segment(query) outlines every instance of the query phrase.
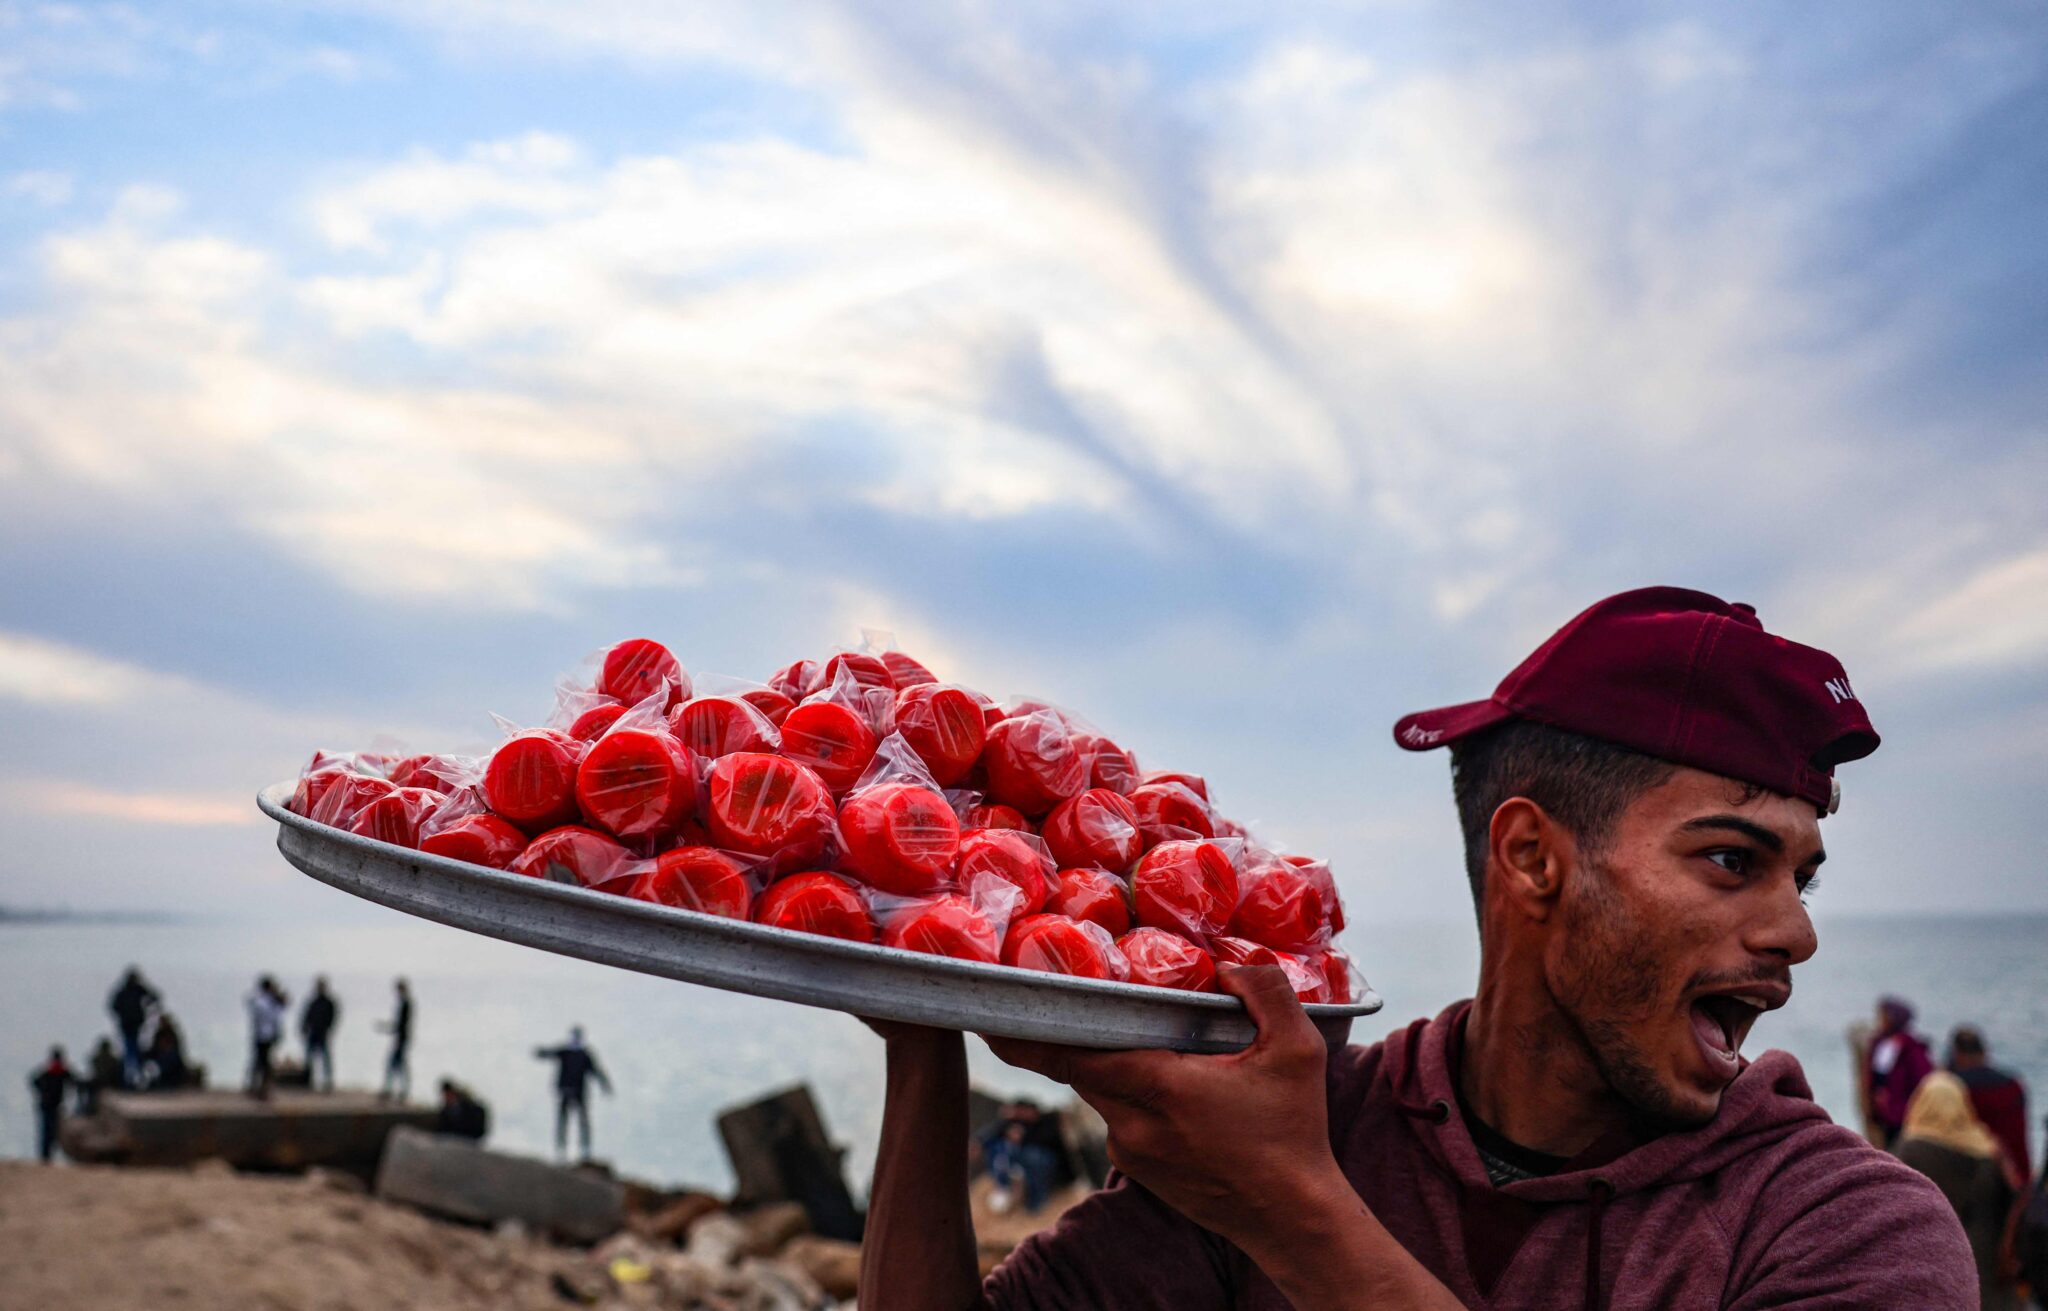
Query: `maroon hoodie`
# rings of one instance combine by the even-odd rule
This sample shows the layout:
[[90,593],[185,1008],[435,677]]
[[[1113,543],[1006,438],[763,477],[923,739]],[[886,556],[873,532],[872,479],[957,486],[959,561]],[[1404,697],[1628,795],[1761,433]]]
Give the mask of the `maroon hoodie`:
[[[1469,1001],[1369,1047],[1347,1047],[1331,1057],[1329,1103],[1333,1146],[1348,1179],[1381,1223],[1467,1306],[1502,1311],[1653,1311],[1666,1308],[1975,1310],[1977,1271],[1962,1229],[1932,1182],[1827,1119],[1790,1054],[1769,1050],[1738,1073],[1711,1123],[1608,1153],[1592,1152],[1556,1175],[1492,1186],[1463,1121],[1454,1077]],[[1286,1311],[1288,1302],[1240,1251],[1183,1218],[1129,1178],[1117,1178],[1016,1251],[986,1282],[983,1305],[1003,1311],[1137,1311]]]

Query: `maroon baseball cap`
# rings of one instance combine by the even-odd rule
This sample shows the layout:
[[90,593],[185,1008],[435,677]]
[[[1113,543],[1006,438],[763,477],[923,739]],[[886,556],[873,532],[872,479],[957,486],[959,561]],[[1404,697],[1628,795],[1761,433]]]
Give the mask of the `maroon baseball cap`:
[[1655,587],[1629,591],[1598,602],[1567,623],[1503,680],[1489,699],[1406,715],[1393,728],[1398,745],[1416,751],[1438,748],[1512,718],[1532,720],[1807,800],[1825,815],[1840,806],[1834,766],[1872,754],[1880,742],[1840,663],[1826,652],[1767,633],[1751,607],[1687,589]]

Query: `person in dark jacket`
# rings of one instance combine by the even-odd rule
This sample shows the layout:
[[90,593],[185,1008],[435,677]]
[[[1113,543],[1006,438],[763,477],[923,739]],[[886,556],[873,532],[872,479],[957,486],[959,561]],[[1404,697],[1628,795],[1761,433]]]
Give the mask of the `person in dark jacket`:
[[452,1080],[444,1078],[440,1082],[441,1105],[437,1114],[436,1132],[481,1141],[488,1133],[489,1115],[487,1106],[468,1089]]
[[131,966],[116,989],[110,996],[108,1006],[115,1019],[117,1030],[122,1040],[124,1073],[130,1085],[139,1085],[142,1077],[142,1033],[151,1011],[160,1004],[159,994],[145,983],[137,968]]
[[2014,1075],[1989,1064],[1988,1045],[1979,1030],[1966,1024],[1952,1031],[1947,1068],[1965,1084],[1974,1110],[2005,1152],[2015,1187],[2023,1186],[2032,1176],[2025,1085]]
[[193,1083],[193,1072],[186,1062],[181,1033],[172,1017],[167,1014],[159,1014],[151,1036],[146,1062],[148,1079],[146,1086],[152,1091],[180,1089]]
[[46,1163],[51,1160],[56,1147],[66,1093],[80,1081],[68,1065],[61,1046],[52,1046],[47,1061],[32,1074],[28,1081],[34,1095],[38,1122],[38,1159]]
[[536,1049],[536,1058],[554,1060],[557,1064],[555,1083],[558,1101],[557,1110],[556,1141],[558,1157],[566,1154],[567,1126],[572,1112],[577,1120],[581,1146],[581,1159],[590,1160],[591,1133],[587,1099],[587,1084],[593,1077],[608,1096],[613,1092],[608,1078],[585,1043],[583,1031],[579,1025],[571,1028],[568,1042],[559,1047]]
[[334,1084],[330,1036],[338,1020],[339,1006],[329,991],[326,978],[322,976],[315,979],[314,989],[301,1014],[299,1028],[305,1048],[305,1063],[309,1086],[317,1086],[331,1093]]
[[1936,1070],[1923,1079],[1909,1103],[1895,1155],[1936,1183],[1957,1213],[1977,1263],[1981,1311],[2022,1311],[2017,1292],[2002,1270],[2004,1246],[2016,1196],[1999,1143],[1974,1113],[1965,1085],[1952,1073]]

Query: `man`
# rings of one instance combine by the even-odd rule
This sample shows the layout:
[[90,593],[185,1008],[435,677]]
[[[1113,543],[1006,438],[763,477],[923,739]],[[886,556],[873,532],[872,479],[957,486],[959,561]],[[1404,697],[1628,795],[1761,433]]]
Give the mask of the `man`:
[[594,1077],[609,1097],[613,1092],[607,1077],[586,1045],[581,1027],[573,1026],[567,1043],[561,1047],[536,1049],[536,1058],[554,1060],[557,1064],[555,1084],[557,1093],[556,1145],[558,1157],[566,1155],[567,1127],[572,1111],[576,1118],[580,1135],[581,1159],[588,1161],[591,1155],[591,1133],[587,1097],[587,1083]]
[[1482,701],[1403,718],[1395,739],[1409,750],[1448,746],[1482,939],[1477,995],[1370,1047],[1328,1052],[1278,968],[1225,970],[1220,986],[1244,1001],[1259,1037],[1237,1055],[1085,1051],[992,1039],[999,1056],[1070,1084],[1104,1116],[1117,1177],[979,1283],[965,1201],[965,1057],[959,1034],[887,1025],[887,1095],[858,1302],[873,1311],[1096,1307],[1255,1311],[1340,1308],[1972,1308],[1975,1266],[1950,1209],[1931,1183],[1827,1119],[1787,1054],[1738,1055],[1756,1017],[1788,1000],[1791,971],[1817,948],[1804,900],[1822,856],[1818,819],[1836,806],[1834,766],[1872,752],[1879,742],[1841,666],[1825,653],[1766,634],[1752,611],[1691,590],[1656,588],[1618,595],[1577,616]]
[[441,1105],[437,1115],[436,1132],[481,1141],[488,1132],[489,1116],[488,1109],[470,1090],[450,1079],[444,1077],[439,1084]]
[[1965,1025],[1956,1027],[1951,1034],[1947,1068],[1963,1081],[1975,1112],[2002,1147],[2014,1186],[2023,1188],[2032,1177],[2025,1086],[2015,1075],[1989,1064],[1988,1047],[1979,1029]]
[[395,1097],[402,1102],[409,1094],[409,1071],[408,1058],[413,1019],[413,1009],[408,984],[404,978],[394,981],[395,1007],[392,1020],[377,1026],[379,1031],[391,1033],[392,1043],[379,1096],[384,1099]]
[[123,1063],[109,1039],[103,1036],[97,1042],[89,1057],[87,1079],[79,1083],[76,1110],[80,1116],[92,1115],[97,1111],[101,1094],[110,1091],[121,1091],[127,1088]]
[[260,1099],[269,1098],[273,1081],[272,1051],[282,1032],[288,999],[271,975],[260,976],[255,988],[245,1002],[250,1021],[251,1055],[246,1083],[248,1093]]
[[324,975],[316,978],[313,992],[302,1012],[299,1025],[305,1051],[305,1063],[309,1085],[320,1087],[329,1092],[333,1091],[333,1075],[330,1036],[338,1018],[338,1005],[330,993]]
[[1878,1001],[1876,1031],[1868,1046],[1864,1069],[1865,1087],[1871,1122],[1886,1149],[1896,1145],[1913,1093],[1934,1067],[1927,1043],[1911,1030],[1915,1013],[1910,1003],[1898,997],[1887,996]]
[[108,1006],[116,1021],[117,1030],[122,1038],[124,1075],[130,1086],[139,1086],[142,1076],[142,1032],[151,1011],[160,1001],[159,995],[143,981],[138,969],[131,965],[116,990],[110,995]]
[[68,1065],[62,1046],[52,1046],[48,1060],[31,1075],[28,1082],[35,1099],[38,1128],[38,1159],[45,1163],[51,1162],[57,1142],[61,1123],[63,1102],[66,1094],[79,1080]]

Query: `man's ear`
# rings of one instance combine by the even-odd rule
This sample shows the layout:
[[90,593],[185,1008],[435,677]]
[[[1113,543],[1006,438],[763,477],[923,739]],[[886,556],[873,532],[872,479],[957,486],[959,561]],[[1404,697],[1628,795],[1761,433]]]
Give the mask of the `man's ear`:
[[1515,910],[1534,921],[1547,920],[1557,905],[1574,848],[1568,834],[1540,805],[1524,797],[1512,797],[1499,806],[1490,820],[1487,884]]

